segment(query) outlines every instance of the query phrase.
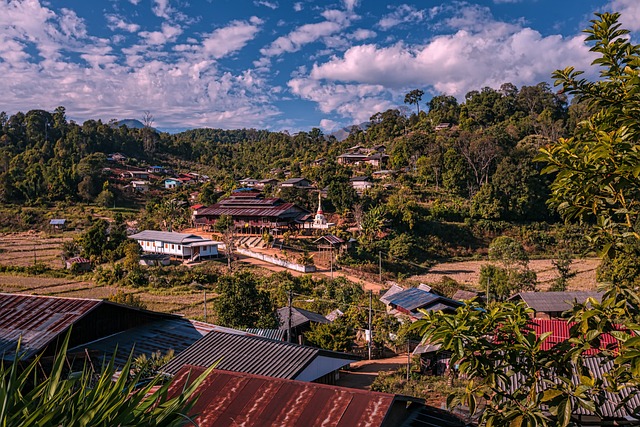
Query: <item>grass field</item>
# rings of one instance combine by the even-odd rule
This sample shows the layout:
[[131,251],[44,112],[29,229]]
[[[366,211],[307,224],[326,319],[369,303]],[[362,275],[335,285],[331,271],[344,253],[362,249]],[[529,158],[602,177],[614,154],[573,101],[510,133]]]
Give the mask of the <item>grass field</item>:
[[[481,266],[488,263],[488,261],[467,261],[463,262],[443,263],[434,265],[427,274],[411,277],[412,280],[419,281],[425,283],[434,283],[440,281],[443,276],[447,276],[461,283],[474,287],[478,287]],[[596,280],[596,269],[600,263],[600,259],[596,258],[575,259],[570,268],[576,275],[569,280],[568,290],[578,291],[595,289],[597,285]],[[529,267],[536,272],[538,279],[538,290],[548,290],[557,276],[557,273],[551,259],[543,260],[530,260]]]
[[52,235],[41,232],[23,232],[21,233],[8,233],[0,234],[0,265],[23,266],[34,265],[36,262],[45,264],[53,268],[60,268],[63,266],[61,256],[62,246],[65,241],[73,240],[74,232],[68,232]]

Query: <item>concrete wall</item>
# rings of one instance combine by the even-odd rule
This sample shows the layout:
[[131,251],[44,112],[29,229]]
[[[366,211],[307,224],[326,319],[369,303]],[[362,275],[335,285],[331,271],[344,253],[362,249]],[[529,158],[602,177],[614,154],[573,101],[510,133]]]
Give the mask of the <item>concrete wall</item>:
[[237,252],[250,257],[262,260],[269,263],[287,268],[296,271],[307,273],[315,272],[316,270],[315,265],[308,266],[304,266],[296,263],[290,262],[280,258],[275,258],[275,257],[241,248],[237,248]]

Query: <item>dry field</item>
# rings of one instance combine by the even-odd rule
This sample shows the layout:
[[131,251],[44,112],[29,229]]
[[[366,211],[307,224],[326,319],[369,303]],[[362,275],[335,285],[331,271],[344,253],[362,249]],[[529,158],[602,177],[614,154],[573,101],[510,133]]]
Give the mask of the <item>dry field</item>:
[[32,265],[36,262],[43,263],[51,267],[56,268],[62,267],[61,251],[63,242],[72,240],[73,236],[73,232],[68,232],[51,236],[41,232],[26,232],[22,233],[6,233],[0,234],[0,265],[21,266],[27,266]]
[[[441,263],[435,265],[427,274],[411,277],[412,280],[419,281],[425,283],[432,283],[440,281],[443,276],[447,276],[457,281],[474,287],[478,286],[481,266],[488,263],[488,261],[467,261],[463,262]],[[596,270],[601,260],[597,258],[588,258],[586,259],[575,259],[571,266],[571,271],[577,272],[576,276],[569,280],[569,284],[568,289],[577,291],[582,290],[592,290],[596,288]],[[539,285],[539,290],[547,290],[558,275],[550,259],[545,260],[532,260],[528,266],[537,273]]]

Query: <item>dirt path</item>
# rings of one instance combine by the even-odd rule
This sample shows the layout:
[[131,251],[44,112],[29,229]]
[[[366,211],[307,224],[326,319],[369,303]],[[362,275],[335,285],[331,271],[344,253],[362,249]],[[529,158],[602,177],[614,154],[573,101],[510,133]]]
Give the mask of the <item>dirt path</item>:
[[371,360],[365,360],[352,363],[351,365],[352,371],[340,371],[340,378],[335,385],[346,387],[365,390],[369,390],[373,382],[381,371],[392,371],[396,370],[400,367],[406,365],[407,361],[407,354],[385,359]]

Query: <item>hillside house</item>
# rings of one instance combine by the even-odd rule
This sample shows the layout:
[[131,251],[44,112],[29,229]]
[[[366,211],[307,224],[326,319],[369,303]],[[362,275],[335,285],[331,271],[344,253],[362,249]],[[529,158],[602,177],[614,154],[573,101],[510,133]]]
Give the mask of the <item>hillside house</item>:
[[144,253],[164,254],[184,260],[194,261],[198,259],[216,257],[218,256],[218,246],[220,242],[210,240],[194,234],[190,234],[149,230],[145,230],[139,233],[128,236],[139,243]]
[[273,187],[277,186],[279,182],[277,179],[269,178],[267,179],[259,180],[255,185],[254,187],[259,189],[263,189],[268,186],[272,186]]
[[176,178],[170,178],[164,180],[164,185],[165,189],[175,189],[180,188],[183,184],[181,181]]
[[[387,306],[387,311],[392,314],[397,315],[405,315],[410,317],[414,321],[423,317],[423,314],[418,310],[435,311],[441,310],[447,312],[452,312],[464,303],[418,288],[411,288],[400,291],[396,288],[392,288],[381,297],[381,301]],[[392,292],[389,296],[386,294]]]
[[302,228],[303,223],[302,218],[309,215],[309,211],[292,203],[288,203],[279,198],[265,198],[258,190],[246,190],[240,189],[233,192],[231,196],[221,200],[217,203],[208,207],[200,209],[193,215],[194,223],[205,228],[212,228],[217,220],[223,215],[231,216],[234,221],[235,231],[242,234],[263,234],[266,230],[276,234],[280,232]]
[[375,153],[365,158],[364,162],[373,166],[374,168],[381,169],[386,167],[389,159],[389,156],[383,153]]
[[304,178],[291,178],[284,181],[280,184],[281,189],[282,188],[291,188],[304,189],[308,189],[312,188],[311,183],[310,181]]
[[589,298],[593,298],[600,303],[604,292],[520,292],[509,299],[515,302],[520,301],[524,301],[528,307],[534,310],[533,317],[541,319],[552,319],[562,317],[562,313],[572,308],[575,303],[583,303]]
[[145,170],[139,170],[135,169],[137,170],[128,170],[122,173],[121,174],[121,178],[127,179],[144,180],[148,180],[149,178],[149,173]]
[[149,182],[145,181],[141,181],[135,180],[130,183],[131,187],[131,189],[135,192],[144,193],[148,191],[149,189]]
[[373,183],[371,179],[367,176],[359,176],[350,178],[350,183],[352,187],[357,191],[355,192],[361,193],[373,187]]
[[239,183],[241,186],[248,187],[254,187],[259,181],[258,179],[250,178],[245,178],[241,180],[240,179]]
[[66,229],[66,219],[51,219],[49,223],[50,226],[52,230],[61,231]]
[[92,266],[90,260],[82,257],[75,257],[65,260],[65,268],[68,270],[73,270],[83,272],[91,271]]
[[151,174],[165,174],[167,173],[167,169],[163,166],[151,166],[147,168],[147,172]]
[[337,156],[337,163],[343,165],[352,165],[359,164],[365,161],[368,155],[364,153],[345,153]]
[[[331,322],[321,314],[295,307],[291,307],[291,342],[296,342],[300,344],[304,344],[304,333],[310,330],[312,324],[325,324]],[[277,312],[280,323],[279,330],[288,331],[289,325],[289,307],[282,307]]]

